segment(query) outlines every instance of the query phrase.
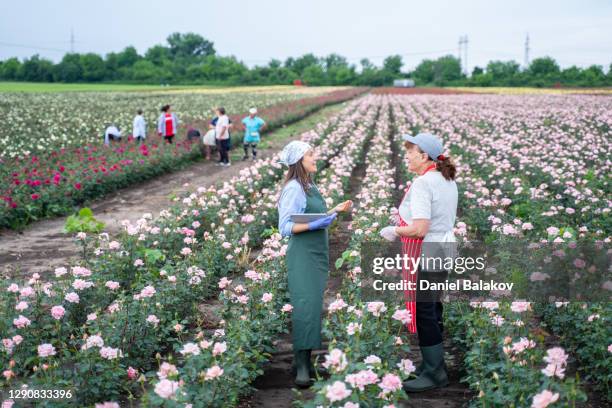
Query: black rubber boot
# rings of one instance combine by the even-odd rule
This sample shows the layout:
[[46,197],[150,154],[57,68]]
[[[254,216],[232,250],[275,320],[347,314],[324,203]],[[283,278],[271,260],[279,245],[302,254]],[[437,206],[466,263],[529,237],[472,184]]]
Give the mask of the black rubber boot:
[[416,379],[404,382],[403,385],[403,389],[407,392],[419,392],[437,388],[448,386],[448,379],[446,371],[446,366],[444,360],[444,354],[443,343],[436,344],[438,345],[424,347],[420,347],[423,359],[423,368],[421,373]]
[[310,362],[309,359],[310,350],[298,350],[294,352],[294,358],[296,370],[296,374],[295,383],[299,388],[306,388],[310,387],[311,383],[309,369]]

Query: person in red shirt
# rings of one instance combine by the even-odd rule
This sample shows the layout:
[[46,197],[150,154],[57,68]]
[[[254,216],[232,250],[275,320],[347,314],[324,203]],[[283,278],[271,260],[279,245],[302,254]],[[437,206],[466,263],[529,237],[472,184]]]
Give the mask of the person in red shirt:
[[163,136],[167,143],[171,144],[174,137],[177,131],[178,124],[178,120],[175,114],[171,110],[171,105],[164,105],[161,109],[162,113],[158,120],[158,135]]

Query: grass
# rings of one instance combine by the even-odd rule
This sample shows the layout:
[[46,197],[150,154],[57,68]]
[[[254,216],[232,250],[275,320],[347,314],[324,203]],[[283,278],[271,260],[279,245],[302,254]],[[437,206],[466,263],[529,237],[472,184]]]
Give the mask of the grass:
[[292,92],[308,94],[312,93],[316,94],[329,92],[335,90],[346,88],[347,87],[298,87],[290,85],[254,86],[229,86],[207,85],[181,85],[169,86],[138,84],[113,84],[91,83],[46,83],[24,82],[4,82],[0,81],[0,92],[49,93],[78,92],[145,92],[149,91],[160,92],[185,92],[208,93],[253,92]]
[[92,84],[88,83],[78,84],[50,83],[16,82],[0,82],[0,92],[16,92],[39,93],[77,92],[92,91],[100,92],[109,91],[155,91],[173,89],[181,89],[181,87],[163,87],[159,85],[141,85],[119,84]]

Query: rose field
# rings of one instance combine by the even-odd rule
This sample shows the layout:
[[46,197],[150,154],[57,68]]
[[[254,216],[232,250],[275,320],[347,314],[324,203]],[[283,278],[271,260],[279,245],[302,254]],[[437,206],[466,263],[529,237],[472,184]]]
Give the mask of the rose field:
[[[562,298],[539,302],[507,298],[503,293],[471,302],[447,296],[444,302],[444,335],[450,387],[417,394],[406,394],[401,382],[413,378],[419,359],[416,337],[404,327],[413,318],[402,303],[372,298],[365,289],[373,279],[362,267],[363,247],[383,245],[379,230],[389,224],[411,179],[401,135],[428,131],[440,136],[457,167],[459,206],[455,234],[463,243],[480,242],[491,245],[527,242],[531,252],[507,255],[527,258],[542,253],[547,263],[567,259],[577,280],[597,272],[594,261],[576,249],[589,243],[611,257],[612,97],[602,95],[427,92],[368,92],[365,88],[322,89],[319,93],[273,92],[192,93],[187,91],[2,94],[0,140],[0,228],[16,230],[43,218],[69,214],[84,203],[186,166],[202,157],[198,146],[183,140],[187,125],[206,127],[213,106],[225,106],[234,122],[253,104],[270,125],[270,139],[278,129],[299,122],[330,105],[345,104],[293,138],[314,145],[317,169],[315,180],[328,206],[350,199],[355,203],[350,213],[342,213],[330,228],[330,274],[324,298],[323,332],[324,349],[313,351],[319,371],[310,390],[295,391],[291,369],[291,314],[285,260],[288,240],[279,234],[277,204],[286,170],[273,149],[256,162],[232,166],[233,176],[204,185],[184,185],[189,191],[170,199],[167,208],[122,221],[119,233],[105,229],[87,209],[65,223],[80,254],[42,272],[4,273],[0,286],[0,391],[2,407],[306,407],[600,407],[612,405],[612,303]],[[126,140],[109,148],[100,144],[105,123],[114,121],[130,134],[133,112],[143,107],[150,132],[145,145]],[[181,121],[178,144],[163,145],[154,132],[160,104],[170,102]],[[554,285],[559,276],[543,270],[506,271],[500,266],[487,271],[529,285]],[[11,390],[67,390],[71,398],[39,401],[34,406],[15,397]],[[609,266],[600,286],[604,294],[612,291]],[[243,133],[235,129],[232,143],[239,147]]]
[[[341,102],[362,92],[361,88],[345,89],[322,88],[319,93],[290,89],[283,93],[262,91],[249,93],[239,92],[205,92],[169,91],[165,93],[123,93],[109,92],[29,94],[3,93],[0,110],[5,118],[0,133],[0,195],[0,228],[20,228],[35,220],[50,216],[66,214],[85,201],[102,196],[117,189],[170,171],[202,156],[199,143],[189,143],[185,137],[187,128],[193,126],[205,133],[215,106],[224,106],[234,123],[239,123],[249,107],[258,106],[268,123],[268,129],[274,129],[291,123],[327,105]],[[170,103],[179,117],[178,141],[170,147],[163,144],[156,133],[160,105]],[[131,140],[131,122],[137,108],[144,109],[149,134],[146,143],[140,145]],[[127,141],[108,147],[102,145],[104,130],[108,123],[115,123],[122,129]],[[242,132],[234,131],[233,144],[239,144],[242,139]]]

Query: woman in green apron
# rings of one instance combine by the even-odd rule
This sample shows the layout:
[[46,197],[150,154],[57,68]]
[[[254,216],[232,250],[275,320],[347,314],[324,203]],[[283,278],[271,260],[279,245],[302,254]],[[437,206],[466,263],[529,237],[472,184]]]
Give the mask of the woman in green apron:
[[[278,204],[279,216],[279,229],[282,235],[290,237],[286,257],[286,262],[288,273],[288,283],[292,312],[292,336],[296,374],[295,384],[300,387],[308,387],[310,383],[310,373],[314,370],[310,358],[312,350],[321,348],[321,316],[323,305],[323,298],[329,267],[329,248],[327,227],[332,223],[339,211],[347,211],[350,207],[350,201],[340,204],[332,211],[328,211],[325,201],[313,181],[311,175],[316,172],[316,159],[313,150],[309,144],[301,141],[293,141],[286,146],[281,153],[281,163],[289,167]],[[325,213],[329,215],[307,223],[291,222],[291,215],[300,213]]]

